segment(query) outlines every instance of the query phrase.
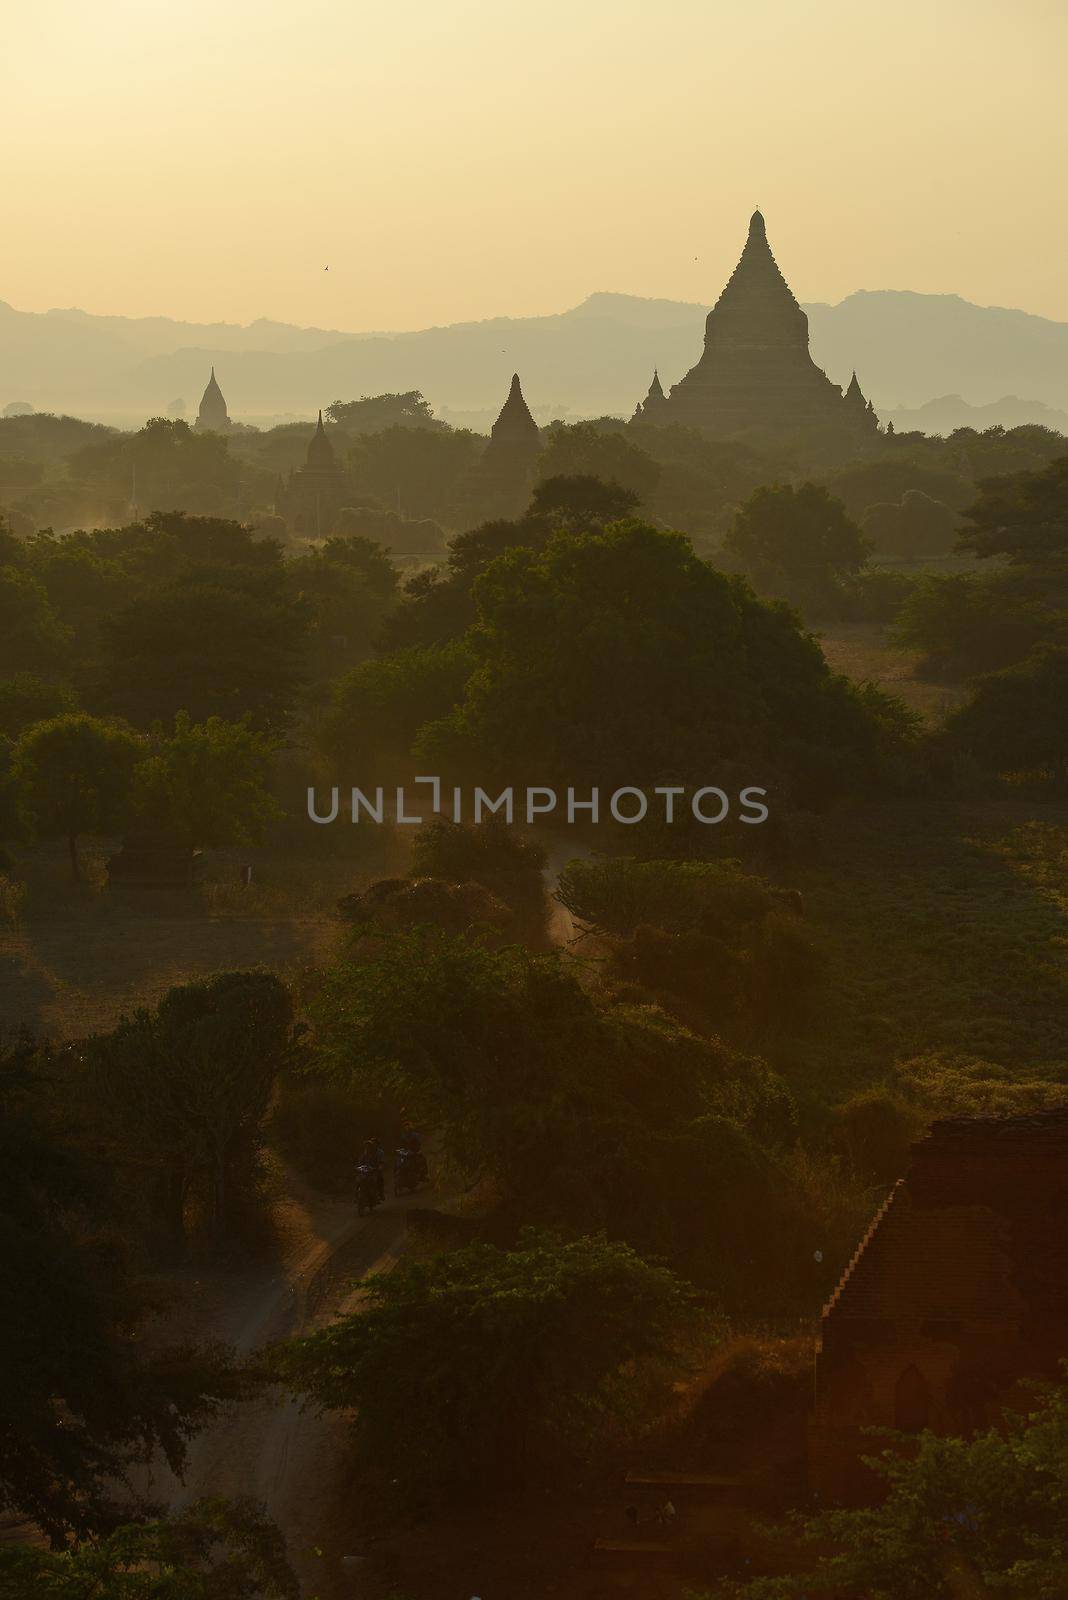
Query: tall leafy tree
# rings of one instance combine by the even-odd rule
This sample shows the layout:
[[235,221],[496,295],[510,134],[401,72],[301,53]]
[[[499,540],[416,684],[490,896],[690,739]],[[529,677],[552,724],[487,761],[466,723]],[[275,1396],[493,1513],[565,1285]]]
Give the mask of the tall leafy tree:
[[761,1060],[734,1052],[716,1039],[699,1038],[653,1008],[598,1005],[558,955],[534,955],[519,946],[493,950],[477,940],[423,929],[370,941],[364,938],[329,970],[314,1003],[313,1020],[324,1063],[343,1081],[386,1095],[438,1133],[444,1158],[469,1183],[485,1180],[504,1216],[584,1229],[600,1228],[725,1280],[725,1259],[767,1256],[769,1240],[759,1243],[755,1218],[781,1207],[790,1186],[761,1147],[793,1134],[793,1100]]
[[1039,469],[981,480],[978,498],[964,511],[964,525],[958,541],[961,547],[983,557],[1004,556],[1014,563],[1029,564],[1068,560],[1068,454]]
[[373,396],[365,396],[358,400],[333,402],[324,412],[330,421],[354,434],[375,433],[391,427],[419,428],[440,431],[446,430],[448,425],[434,416],[432,407],[418,390],[401,393],[390,393]]
[[181,1471],[188,1437],[240,1388],[216,1352],[164,1351],[149,1357],[137,1335],[148,1311],[131,1275],[123,1251],[105,1230],[110,1203],[103,1173],[64,1116],[61,1062],[27,1044],[0,1054],[0,1337],[0,1506],[33,1520],[58,1544],[71,1532],[83,1537],[108,1530],[130,1513],[130,1500],[120,1507],[130,1463],[159,1448],[175,1470]]
[[14,746],[10,778],[19,802],[39,834],[66,838],[74,879],[81,879],[78,840],[84,834],[110,834],[121,828],[127,816],[134,767],[144,752],[143,743],[127,727],[80,713],[68,713],[28,727]]
[[62,660],[72,636],[56,615],[45,588],[32,573],[20,565],[0,566],[0,672],[12,672],[53,667]]
[[980,679],[972,699],[952,714],[946,727],[950,740],[967,749],[979,766],[991,772],[1044,772],[1060,788],[1068,783],[1068,647],[1045,646],[1022,663]]
[[733,771],[743,784],[786,785],[813,798],[872,771],[881,736],[871,711],[855,689],[830,673],[817,643],[786,609],[757,601],[743,580],[716,571],[697,557],[687,539],[637,522],[613,524],[600,534],[557,533],[542,550],[512,549],[490,564],[474,584],[479,620],[468,636],[477,661],[459,711],[423,730],[416,747],[421,758],[470,767],[477,779],[577,787],[654,786],[667,783],[706,784]]
[[103,636],[107,690],[112,707],[140,727],[161,719],[168,722],[183,709],[199,722],[216,715],[235,722],[248,714],[259,728],[281,728],[289,720],[306,670],[310,608],[288,589],[283,571],[218,565],[197,567],[140,598],[110,620]]
[[236,1189],[249,1178],[274,1084],[290,1053],[292,1013],[289,995],[277,977],[265,971],[229,972],[170,989],[154,1011],[141,1009],[110,1033],[89,1041],[86,1048],[89,1088],[104,1107],[121,1141],[138,1148],[149,1148],[159,1172],[157,1215],[171,1248],[182,1247],[185,1204],[194,1180],[204,1178],[214,1228],[223,1233],[229,1224]]
[[287,1559],[284,1536],[262,1509],[249,1500],[206,1499],[195,1502],[188,1509],[165,1520],[126,1524],[99,1539],[85,1540],[58,1552],[23,1546],[0,1546],[0,1589],[1,1593],[48,1596],[50,1600],[299,1600],[299,1586]]
[[798,487],[779,484],[758,488],[738,511],[723,544],[724,553],[742,566],[760,592],[782,596],[803,605],[825,607],[833,602],[835,589],[844,577],[857,572],[867,559],[871,547],[842,504],[822,486],[806,482]]
[[275,745],[271,738],[250,728],[246,722],[229,723],[215,717],[196,725],[186,712],[179,712],[172,732],[157,739],[153,753],[137,765],[132,788],[132,815],[180,841],[197,847],[259,842],[266,825],[282,814],[268,787]]
[[284,1381],[322,1406],[354,1413],[357,1439],[372,1470],[409,1500],[490,1494],[539,1470],[558,1470],[562,1460],[581,1459],[613,1430],[639,1437],[680,1358],[680,1340],[693,1309],[688,1290],[666,1268],[646,1262],[625,1244],[592,1237],[567,1241],[528,1232],[510,1252],[480,1243],[373,1276],[365,1284],[366,1306],[315,1335],[274,1348],[267,1365]]

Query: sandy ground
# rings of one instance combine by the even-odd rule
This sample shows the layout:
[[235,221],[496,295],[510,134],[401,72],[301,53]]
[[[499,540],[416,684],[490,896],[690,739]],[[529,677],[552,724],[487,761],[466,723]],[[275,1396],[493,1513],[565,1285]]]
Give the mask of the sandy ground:
[[[262,1502],[284,1532],[306,1597],[334,1591],[341,1564],[337,1529],[328,1522],[344,1488],[347,1424],[339,1414],[320,1415],[275,1391],[255,1401],[235,1406],[191,1442],[184,1481],[177,1480],[164,1463],[156,1462],[134,1483],[137,1490],[176,1510],[205,1495],[248,1496]],[[372,1217],[357,1219],[354,1204],[301,1193],[282,1205],[282,1258],[263,1267],[218,1278],[202,1275],[182,1286],[184,1315],[199,1336],[223,1340],[247,1356],[271,1341],[320,1326],[343,1312],[358,1292],[358,1279],[372,1270],[388,1270],[405,1248],[406,1209],[426,1202],[426,1193],[389,1201]]]

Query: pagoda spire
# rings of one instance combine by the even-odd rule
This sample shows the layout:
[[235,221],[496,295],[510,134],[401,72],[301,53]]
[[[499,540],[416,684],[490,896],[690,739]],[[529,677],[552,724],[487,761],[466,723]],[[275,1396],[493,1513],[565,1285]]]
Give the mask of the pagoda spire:
[[322,410],[320,408],[316,428],[307,450],[306,463],[307,468],[323,470],[336,470],[336,461],[332,443],[325,429]]
[[638,402],[633,416],[632,421],[651,421],[655,419],[666,401],[666,397],[659,378],[658,369],[654,369],[654,374],[644,401]]
[[507,398],[491,431],[491,442],[514,445],[531,444],[540,450],[540,434],[524,397],[519,376],[514,372]]
[[194,425],[198,430],[221,432],[227,431],[231,426],[226,402],[216,378],[214,367],[212,364],[209,379],[200,402],[197,419]]

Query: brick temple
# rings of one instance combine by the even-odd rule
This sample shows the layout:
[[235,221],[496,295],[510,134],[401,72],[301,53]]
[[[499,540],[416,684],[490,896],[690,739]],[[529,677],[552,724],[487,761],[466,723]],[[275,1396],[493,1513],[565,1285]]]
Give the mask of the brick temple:
[[1008,1118],[941,1120],[913,1149],[907,1174],[890,1192],[823,1313],[815,1376],[815,1403],[809,1438],[810,1483],[824,1501],[863,1502],[878,1493],[878,1481],[858,1460],[886,1447],[861,1431],[872,1426],[965,1435],[997,1423],[1005,1407],[1027,1409],[1027,1380],[1056,1377],[1068,1342],[1068,1110]]
[[750,220],[748,238],[736,268],[706,320],[704,350],[697,364],[666,395],[656,373],[646,399],[637,407],[634,420],[662,426],[679,424],[713,435],[838,433],[860,437],[876,434],[879,424],[872,405],[863,395],[855,373],[845,394],[813,361],[810,353],[808,320],[789,287],[770,249],[763,215],[757,210]]

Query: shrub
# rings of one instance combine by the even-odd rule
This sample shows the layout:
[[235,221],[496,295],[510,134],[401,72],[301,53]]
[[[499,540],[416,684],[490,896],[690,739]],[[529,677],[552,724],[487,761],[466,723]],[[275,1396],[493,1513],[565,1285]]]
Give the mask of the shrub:
[[514,912],[523,935],[537,942],[544,941],[548,908],[543,876],[546,857],[542,847],[495,818],[469,827],[441,817],[421,829],[414,839],[411,876],[443,879],[458,883],[470,882],[481,884]]
[[306,1338],[272,1348],[269,1369],[299,1392],[306,1391],[320,1406],[354,1412],[356,1436],[368,1467],[409,1501],[487,1494],[587,1458],[609,1442],[639,1435],[665,1393],[692,1305],[689,1291],[666,1268],[649,1264],[626,1245],[591,1236],[566,1242],[530,1231],[511,1252],[479,1243],[421,1262],[408,1261],[365,1282],[366,1308]]

